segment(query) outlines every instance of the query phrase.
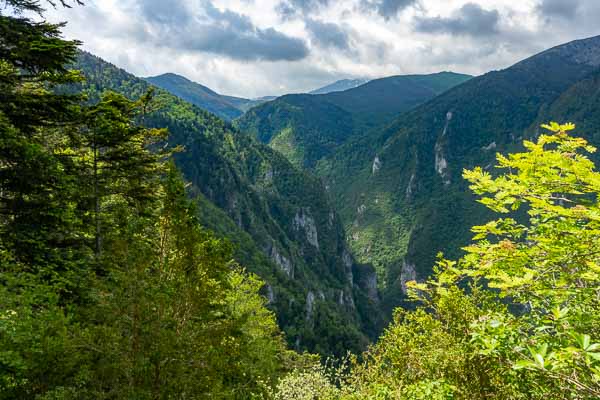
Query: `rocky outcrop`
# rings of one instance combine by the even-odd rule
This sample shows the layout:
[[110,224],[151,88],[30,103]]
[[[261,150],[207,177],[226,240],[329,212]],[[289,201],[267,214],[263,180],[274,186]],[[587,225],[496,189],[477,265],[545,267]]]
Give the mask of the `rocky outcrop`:
[[372,166],[372,174],[375,175],[381,168],[382,164],[380,159],[377,155],[374,159]]
[[486,151],[490,151],[496,149],[497,145],[495,141],[493,141],[488,145],[483,147],[482,149]]
[[355,309],[355,305],[353,297],[351,292],[352,291],[343,289],[338,291],[337,297],[337,301],[338,305],[354,310]]
[[350,253],[347,249],[344,249],[342,256],[342,260],[344,264],[346,275],[346,281],[351,285],[352,285],[354,281],[352,269],[353,269],[354,262],[352,257]]
[[237,193],[232,193],[228,199],[228,212],[231,217],[235,222],[238,227],[243,229],[243,224],[240,206],[239,207],[239,202]]
[[277,265],[281,268],[281,269],[288,277],[293,278],[294,276],[294,269],[291,261],[280,253],[276,246],[272,246],[269,255],[270,259]]
[[379,291],[377,281],[377,275],[375,269],[370,265],[355,265],[354,269],[355,283],[367,296],[370,301],[374,303],[379,303],[380,298],[379,295]]
[[311,291],[309,291],[306,297],[305,313],[305,317],[307,321],[312,320],[314,307],[315,297],[314,293]]
[[267,299],[267,304],[272,304],[276,302],[276,299],[273,288],[271,285],[267,284],[264,287],[265,296]]
[[445,185],[450,184],[447,171],[448,167],[448,163],[444,155],[443,147],[442,143],[445,136],[446,136],[449,125],[453,117],[453,112],[448,111],[446,115],[446,122],[442,133],[440,137],[437,141],[434,148],[435,156],[435,169],[438,174],[442,177]]
[[406,284],[410,281],[416,280],[416,269],[414,264],[407,261],[408,260],[403,260],[400,276],[400,280],[402,292],[406,295],[407,293],[407,288]]
[[415,183],[416,174],[413,172],[409,180],[406,190],[406,197],[409,201],[412,197],[413,193],[415,189],[414,187]]
[[304,230],[306,237],[307,241],[316,248],[319,249],[318,234],[314,218],[310,215],[310,210],[302,208],[298,211],[295,216],[293,222],[293,226],[296,231]]
[[357,212],[358,216],[362,216],[366,211],[367,210],[367,206],[365,204],[361,204],[357,209]]

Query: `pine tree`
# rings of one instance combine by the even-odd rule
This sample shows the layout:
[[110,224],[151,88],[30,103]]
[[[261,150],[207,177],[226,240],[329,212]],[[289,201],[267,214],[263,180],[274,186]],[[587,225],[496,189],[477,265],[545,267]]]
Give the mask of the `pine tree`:
[[[32,265],[58,265],[62,259],[73,258],[72,249],[81,242],[76,232],[79,224],[75,216],[77,205],[70,200],[77,188],[73,173],[76,167],[68,153],[68,142],[63,133],[76,125],[79,118],[79,98],[75,96],[56,94],[52,89],[57,85],[77,82],[80,78],[78,74],[64,68],[74,59],[78,42],[62,40],[60,36],[60,25],[32,21],[28,18],[0,15],[0,132],[0,236],[7,247],[11,248],[17,260]],[[24,1],[12,0],[7,3],[17,15],[24,11],[41,11],[39,1]]]
[[100,255],[103,235],[109,234],[111,207],[115,207],[115,201],[123,201],[142,214],[147,211],[157,195],[156,191],[162,170],[162,162],[170,153],[163,145],[168,133],[163,129],[146,129],[135,121],[142,119],[152,100],[151,90],[138,101],[132,101],[119,94],[109,92],[104,95],[99,103],[88,107],[84,113],[84,125],[79,131],[77,147],[80,152],[79,158],[82,172],[81,180],[87,187],[87,206],[91,211],[94,229],[94,249],[96,257]]

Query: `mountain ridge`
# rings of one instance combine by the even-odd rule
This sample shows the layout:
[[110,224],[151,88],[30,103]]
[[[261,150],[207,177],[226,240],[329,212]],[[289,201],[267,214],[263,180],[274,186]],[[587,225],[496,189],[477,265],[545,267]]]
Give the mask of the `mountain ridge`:
[[243,132],[248,132],[282,153],[297,166],[312,169],[319,160],[335,151],[335,149],[355,135],[363,135],[373,128],[384,125],[396,115],[428,100],[447,89],[470,78],[472,76],[446,72],[436,74],[397,76],[373,80],[359,87],[340,92],[314,95],[304,94],[293,94],[282,96],[273,101],[255,107],[234,122]]
[[165,90],[178,97],[229,121],[242,115],[243,113],[242,108],[252,100],[247,99],[222,95],[213,90],[208,87],[193,81],[183,76],[173,73],[165,73],[160,75],[142,78],[152,84]]
[[[362,262],[373,262],[377,267],[389,309],[401,303],[406,281],[413,279],[424,279],[429,275],[439,250],[451,257],[459,256],[461,247],[467,244],[471,234],[468,227],[485,222],[489,215],[483,206],[477,204],[461,177],[462,169],[481,165],[492,172],[496,152],[513,152],[521,149],[521,140],[540,133],[539,124],[556,119],[584,123],[588,129],[600,128],[600,124],[586,124],[592,109],[588,106],[585,113],[575,112],[593,99],[568,94],[575,88],[593,94],[600,86],[585,87],[582,83],[597,71],[600,37],[568,43],[542,52],[501,71],[494,71],[472,79],[399,116],[387,128],[366,137],[356,138],[340,147],[337,152],[321,162],[316,169],[328,186],[344,222],[354,255]],[[594,132],[579,132],[592,139],[600,139]]]
[[[227,122],[161,89],[156,89],[155,99],[160,109],[145,117],[147,126],[169,128],[171,146],[183,146],[185,150],[175,155],[176,163],[191,184],[190,191],[201,206],[200,217],[207,227],[237,244],[236,259],[267,282],[265,292],[291,345],[300,350],[306,349],[324,354],[342,354],[349,348],[359,350],[366,346],[368,338],[377,335],[375,306],[378,300],[376,289],[362,284],[369,282],[370,267],[356,263],[347,249],[342,226],[318,179],[296,169],[282,156],[248,136],[237,131]],[[83,51],[74,67],[83,71],[87,80],[83,85],[84,92],[93,100],[106,90],[115,90],[133,98],[140,96],[152,87],[150,83]]]

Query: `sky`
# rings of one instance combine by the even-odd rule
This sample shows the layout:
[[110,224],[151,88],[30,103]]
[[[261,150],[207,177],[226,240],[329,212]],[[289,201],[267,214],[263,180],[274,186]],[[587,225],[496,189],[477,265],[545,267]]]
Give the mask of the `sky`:
[[139,76],[151,76],[169,72],[177,73],[224,94],[251,98],[309,91],[342,78],[376,78],[394,75],[451,71],[476,75],[506,67],[547,48],[577,39],[600,35],[600,0],[84,0],[84,7],[48,9],[45,15],[48,20],[69,22],[63,30],[65,37],[83,40],[82,48]]

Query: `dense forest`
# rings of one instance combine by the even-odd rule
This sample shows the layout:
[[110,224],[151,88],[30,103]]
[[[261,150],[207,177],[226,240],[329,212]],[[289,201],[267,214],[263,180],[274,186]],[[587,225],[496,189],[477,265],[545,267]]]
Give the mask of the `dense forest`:
[[[438,255],[430,278],[405,283],[411,307],[395,309],[392,323],[363,353],[369,331],[375,332],[377,294],[356,283],[372,270],[348,257],[341,226],[316,178],[293,167],[286,159],[221,120],[78,51],[79,42],[62,39],[62,26],[27,17],[33,13],[43,17],[45,6],[77,6],[78,2],[56,4],[34,0],[5,0],[0,17],[0,399],[271,399],[275,400],[436,399],[599,399],[600,391],[600,176],[592,160],[596,148],[576,133],[574,124],[549,123],[511,154],[497,154],[495,171],[476,166],[461,171],[473,196],[487,210],[488,222],[471,228],[472,241],[454,260]],[[302,291],[263,250],[266,242],[298,252],[298,278],[323,279]],[[297,310],[274,307],[268,287],[287,297],[285,305],[311,298],[297,321],[289,321]],[[232,181],[247,188],[243,206],[227,208],[226,191]],[[274,167],[268,180],[257,166]],[[583,94],[589,86],[575,85],[570,91]],[[300,196],[309,196],[311,208],[305,206]],[[308,336],[312,343],[293,347]],[[333,356],[321,357],[305,350]]]
[[470,79],[469,75],[444,72],[428,75],[404,75],[377,79],[351,89],[322,94],[290,94],[256,106],[233,122],[241,129],[255,136],[262,142],[267,143],[282,154],[296,166],[314,170],[319,161],[335,153],[339,147],[357,137],[364,137],[371,129],[379,129],[392,121],[399,113],[409,110]]
[[133,100],[150,90],[154,90],[154,104],[144,118],[144,126],[169,129],[168,146],[181,149],[172,158],[189,184],[188,192],[199,205],[199,218],[201,225],[234,243],[234,259],[267,283],[262,293],[269,297],[269,307],[274,311],[290,345],[296,350],[341,356],[349,350],[356,352],[364,350],[368,341],[375,338],[382,325],[376,309],[378,297],[375,287],[368,288],[369,278],[374,278],[373,267],[356,263],[347,248],[342,225],[321,184],[316,178],[295,168],[281,155],[213,115],[162,90],[154,88],[146,82],[88,53],[80,52],[71,67],[81,72],[85,78],[84,82],[60,88],[63,93],[82,92],[90,102],[98,101],[104,91],[115,91]]

